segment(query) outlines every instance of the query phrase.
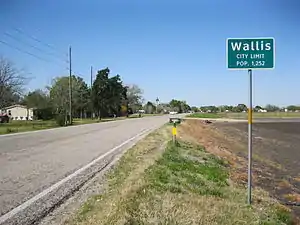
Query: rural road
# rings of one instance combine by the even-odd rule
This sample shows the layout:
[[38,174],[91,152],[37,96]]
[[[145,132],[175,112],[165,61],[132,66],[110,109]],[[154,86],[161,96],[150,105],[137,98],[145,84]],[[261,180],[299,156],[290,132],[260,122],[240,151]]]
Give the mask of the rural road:
[[45,215],[53,205],[57,204],[64,195],[70,194],[68,190],[78,186],[88,178],[92,172],[99,169],[100,164],[91,165],[77,172],[95,159],[101,159],[102,155],[124,147],[130,142],[136,142],[139,136],[168,122],[169,115],[165,116],[157,116],[85,125],[32,132],[0,136],[0,213],[0,224],[30,224],[36,222],[36,217]]

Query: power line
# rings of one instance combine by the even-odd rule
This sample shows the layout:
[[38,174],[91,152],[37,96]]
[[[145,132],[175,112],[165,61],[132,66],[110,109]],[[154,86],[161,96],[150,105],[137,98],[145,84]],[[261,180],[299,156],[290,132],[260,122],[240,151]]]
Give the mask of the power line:
[[[25,42],[23,40],[16,37],[10,34],[11,33],[4,32],[4,36],[5,35],[11,38],[12,39],[13,39],[21,43],[31,47],[32,48],[33,48],[43,53],[50,55],[55,56],[55,54],[47,52],[35,46]],[[69,61],[64,61],[67,62]]]
[[21,52],[32,56],[43,61],[49,62],[51,62],[47,60],[38,56],[36,56],[36,55],[29,52],[21,49],[12,45],[11,45],[4,41],[0,40],[1,43],[6,45],[17,50]]
[[63,56],[67,56],[69,55],[64,52],[62,52],[53,46],[40,40],[32,35],[28,34],[19,28],[13,28],[13,29],[22,34],[38,42],[43,45],[48,47],[49,48],[50,48],[55,51],[60,53],[61,54],[65,55]]
[[[50,63],[54,63],[55,62],[51,61],[45,59],[30,52],[25,50],[22,50],[22,49],[8,43],[2,40],[0,40],[0,44],[1,43],[21,52],[36,58],[43,61]],[[56,63],[57,65],[59,64],[57,63]]]
[[[19,28],[14,27],[13,29],[17,31],[19,33],[26,36],[47,47],[68,57],[69,57],[69,54],[64,53],[59,50],[53,46],[47,43],[42,41],[35,37],[29,34],[28,34]],[[0,42],[23,53],[27,54],[36,58],[43,61],[50,63],[55,63],[57,62],[50,61],[36,55],[30,52],[17,47],[10,44],[2,40],[0,40]],[[8,36],[13,39],[31,47],[43,53],[50,55],[54,55],[55,54],[47,52],[40,48],[26,42],[18,38],[7,32],[4,32],[5,35]],[[82,73],[77,73],[73,69],[72,74],[82,77],[85,77],[85,75],[80,74]],[[66,63],[70,64],[70,62],[69,60],[65,60]],[[65,68],[68,70],[70,70],[70,65]],[[56,53],[55,55],[57,56],[58,56]],[[61,56],[61,55],[59,56],[60,58]]]

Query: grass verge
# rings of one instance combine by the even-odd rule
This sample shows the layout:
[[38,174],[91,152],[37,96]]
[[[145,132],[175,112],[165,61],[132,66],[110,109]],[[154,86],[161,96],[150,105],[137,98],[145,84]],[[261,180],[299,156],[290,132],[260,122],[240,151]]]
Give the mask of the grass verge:
[[[195,113],[187,116],[187,117],[194,118],[221,118],[240,119],[247,119],[248,114],[246,113],[240,112],[242,113],[227,112],[229,113]],[[253,118],[259,119],[260,118],[300,118],[300,113],[298,112],[268,112],[264,113],[254,112],[253,114]]]
[[[300,113],[298,112],[268,112],[264,113],[254,112],[253,114],[253,118],[300,118]],[[247,113],[220,113],[218,114],[222,117],[236,119],[247,119]]]
[[176,145],[169,141],[162,152],[161,143],[170,139],[170,127],[164,125],[162,129],[149,136],[126,153],[113,171],[108,176],[108,188],[102,195],[92,196],[81,208],[73,219],[68,221],[67,224],[85,225],[90,224],[196,224],[210,225],[215,224],[262,224],[266,225],[277,224],[292,224],[290,213],[287,209],[279,205],[276,201],[269,198],[268,194],[258,189],[254,189],[254,202],[250,208],[246,203],[246,190],[234,184],[229,178],[228,166],[224,161],[206,152],[204,148],[195,143],[181,139]]
[[193,118],[222,118],[222,115],[215,113],[193,113],[195,114],[191,114],[186,117]]
[[[50,120],[46,121],[12,121],[9,123],[0,124],[0,135],[3,134],[16,133],[30,131],[41,130],[46,129],[55,128],[59,127],[55,121],[56,120]],[[108,118],[104,118],[100,120],[96,119],[79,119],[75,118],[73,121],[73,125],[81,125],[94,123],[107,122],[117,120],[121,120],[134,118],[138,118],[140,116],[136,115],[132,115],[127,118],[127,117]],[[158,114],[146,114],[142,116],[155,116]]]

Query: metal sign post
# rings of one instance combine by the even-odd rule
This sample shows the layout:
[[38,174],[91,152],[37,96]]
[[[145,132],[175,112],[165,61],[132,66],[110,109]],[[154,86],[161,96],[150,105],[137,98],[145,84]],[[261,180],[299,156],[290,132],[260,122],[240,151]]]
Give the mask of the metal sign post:
[[252,185],[252,118],[253,120],[252,113],[253,112],[252,105],[252,69],[274,69],[275,65],[275,42],[274,38],[228,38],[226,44],[226,58],[227,68],[233,70],[248,70],[249,80],[249,95],[248,118],[248,194],[247,201],[250,205],[252,201],[251,197]]
[[248,193],[247,200],[248,204],[251,204],[251,196],[252,178],[252,111],[253,113],[252,106],[252,70],[250,69],[248,70],[249,80],[249,97],[248,116]]

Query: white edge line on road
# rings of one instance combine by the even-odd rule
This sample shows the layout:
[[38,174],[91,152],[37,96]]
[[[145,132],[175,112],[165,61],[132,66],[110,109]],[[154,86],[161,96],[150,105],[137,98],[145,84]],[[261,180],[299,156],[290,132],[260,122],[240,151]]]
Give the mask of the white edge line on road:
[[104,154],[95,159],[89,163],[63,179],[46,189],[30,199],[13,209],[0,217],[0,224],[4,223],[7,220],[11,218],[18,213],[22,211],[32,204],[36,201],[45,196],[60,186],[73,178],[93,165],[108,155],[120,148],[132,141],[138,137],[152,130],[150,127],[149,129],[145,129],[136,135],[125,141],[119,145],[113,148]]

